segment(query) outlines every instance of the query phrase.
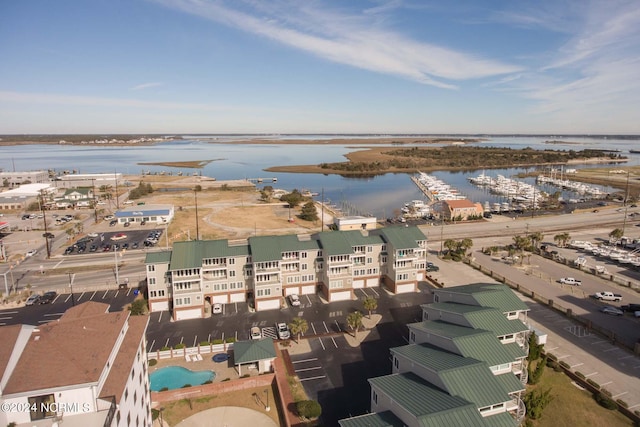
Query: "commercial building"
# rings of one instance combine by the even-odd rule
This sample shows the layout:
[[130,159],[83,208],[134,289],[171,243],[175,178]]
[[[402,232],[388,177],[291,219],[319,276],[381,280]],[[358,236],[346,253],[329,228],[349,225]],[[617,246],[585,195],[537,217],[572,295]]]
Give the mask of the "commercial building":
[[127,222],[146,222],[161,225],[170,223],[174,216],[175,215],[174,206],[170,205],[138,205],[134,206],[130,206],[117,211],[115,217],[119,224],[123,224]]
[[6,191],[0,193],[0,210],[19,210],[26,209],[31,203],[36,202],[40,196],[44,196],[45,200],[49,199],[56,193],[56,189],[48,183],[33,183],[29,184],[24,184]]
[[318,292],[329,302],[352,299],[356,288],[383,286],[393,293],[417,292],[418,281],[425,279],[427,237],[416,227],[390,227],[375,230],[341,231],[323,232],[311,235],[259,236],[237,241],[221,240],[176,242],[172,250],[147,254],[146,262],[150,311],[171,310],[175,320],[202,317],[210,304],[217,303],[248,302],[258,311],[281,308],[284,297],[294,294],[314,294]]
[[377,220],[375,217],[353,216],[346,217],[334,217],[334,224],[337,230],[341,231],[354,230],[372,230],[377,228]]
[[96,194],[100,192],[100,187],[114,189],[119,185],[124,185],[123,178],[121,173],[93,173],[91,174],[64,174],[57,177],[53,182],[56,187],[63,188],[74,188],[85,187],[95,189]]
[[48,171],[40,170],[36,171],[3,172],[0,172],[0,186],[12,188],[25,184],[41,184],[51,182]]
[[405,426],[412,427],[449,425],[486,427],[493,426],[517,427],[525,417],[525,408],[521,398],[527,381],[528,329],[525,323],[529,309],[507,286],[496,284],[474,284],[434,290],[434,303],[423,305],[423,322],[409,324],[409,344],[391,349],[392,371],[390,375],[369,379],[371,390],[371,413],[338,421],[341,427],[380,426]]
[[442,215],[444,220],[465,220],[471,217],[483,217],[484,209],[481,203],[474,203],[467,199],[462,199],[460,200],[446,200],[442,202]]
[[67,310],[60,319],[39,326],[19,325],[0,327],[0,339],[3,344],[0,348],[0,402],[3,408],[13,408],[13,411],[0,411],[0,425],[12,424],[46,427],[62,425],[119,427],[130,426],[152,426],[145,334],[149,316],[130,316],[128,311],[108,312],[108,304],[87,302]]

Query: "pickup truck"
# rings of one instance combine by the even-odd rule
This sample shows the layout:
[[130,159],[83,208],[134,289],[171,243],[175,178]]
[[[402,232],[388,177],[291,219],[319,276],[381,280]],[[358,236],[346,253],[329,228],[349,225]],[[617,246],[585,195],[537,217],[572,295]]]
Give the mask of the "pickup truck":
[[593,297],[599,300],[612,301],[621,301],[622,299],[622,295],[611,292],[606,291],[604,292],[598,292],[593,295]]
[[562,278],[558,281],[562,284],[566,284],[575,286],[579,286],[582,284],[581,280],[576,279],[572,277],[565,277],[567,278]]

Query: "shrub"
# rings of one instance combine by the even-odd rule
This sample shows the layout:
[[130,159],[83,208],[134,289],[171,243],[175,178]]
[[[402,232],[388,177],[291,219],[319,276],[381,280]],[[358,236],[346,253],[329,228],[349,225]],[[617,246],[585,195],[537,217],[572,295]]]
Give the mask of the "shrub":
[[245,374],[240,377],[241,378],[249,378],[250,376],[250,374]]
[[222,344],[224,341],[221,339],[214,339],[212,342],[212,344],[217,345]]
[[174,346],[174,349],[182,349],[186,347],[187,346],[183,343],[179,343]]
[[221,381],[222,382],[230,381],[230,378],[226,378]]
[[529,369],[529,373],[528,384],[537,384],[541,380],[545,367],[548,362],[546,355],[542,360],[538,362],[534,370],[531,363],[528,368]]
[[201,346],[209,346],[210,344],[210,342],[208,341],[203,341],[198,344]]
[[556,361],[558,360],[556,355],[555,357],[555,355],[551,353],[547,353],[546,356],[550,359]]
[[614,410],[618,408],[616,402],[604,393],[600,391],[600,393],[595,394],[595,399],[598,404],[603,407],[610,410]]
[[551,389],[548,389],[544,391],[540,389],[535,389],[525,395],[523,401],[526,407],[526,412],[529,417],[534,420],[539,419],[542,415],[544,408],[553,400],[553,396],[550,395]]
[[601,392],[605,394],[606,396],[611,397],[612,397],[612,395],[611,391],[610,391],[606,389],[601,389]]
[[576,370],[575,375],[582,379],[585,379],[585,375],[579,371],[577,371]]
[[560,361],[559,364],[561,366],[568,370],[570,370],[570,365],[567,363],[563,361]]
[[320,404],[316,401],[312,400],[304,400],[296,403],[296,408],[299,415],[305,418],[309,419],[313,419],[317,418],[321,415],[322,411]]
[[193,386],[190,384],[186,384],[181,387],[182,388],[188,388]]
[[148,366],[150,367],[154,366],[159,362],[155,359],[150,359],[148,362]]
[[142,315],[146,312],[147,306],[147,301],[144,299],[135,299],[131,304],[129,308],[131,315]]
[[591,379],[587,379],[587,383],[594,387],[594,388],[599,389],[600,389],[600,385],[598,383]]
[[208,380],[203,383],[204,384],[212,384],[213,382],[212,380]]
[[537,344],[537,336],[535,332],[532,332],[529,337],[529,353],[528,357],[530,361],[538,360],[541,356],[543,345]]
[[159,350],[162,351],[166,351],[171,350],[171,347],[165,346],[164,346]]
[[236,338],[234,337],[227,337],[226,339],[225,337],[225,342],[228,343],[232,343],[236,342]]
[[169,387],[164,387],[162,388],[158,391],[162,392],[170,390],[167,388]]
[[154,421],[159,417],[160,411],[157,409],[152,408],[151,410],[152,416],[152,420]]

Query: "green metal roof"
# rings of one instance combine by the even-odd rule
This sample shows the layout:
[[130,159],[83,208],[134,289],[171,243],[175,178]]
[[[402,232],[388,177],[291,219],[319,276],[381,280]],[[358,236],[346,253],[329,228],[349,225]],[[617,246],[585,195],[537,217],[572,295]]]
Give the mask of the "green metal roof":
[[503,412],[501,413],[485,417],[486,426],[495,427],[517,427],[518,424],[511,414],[507,412]]
[[190,268],[201,268],[203,259],[224,257],[243,256],[249,255],[249,247],[245,244],[229,246],[228,240],[200,240],[198,241],[175,242],[173,246],[173,254],[171,258],[170,270],[178,270]]
[[344,255],[353,254],[353,246],[372,245],[383,245],[384,242],[380,236],[373,234],[373,230],[370,235],[364,235],[360,230],[352,230],[350,231],[339,231],[323,232],[314,234],[313,238],[319,241],[319,243],[323,251],[327,255]]
[[338,421],[340,427],[403,427],[407,425],[390,411],[384,411],[384,412],[368,414],[363,415],[341,420]]
[[427,238],[421,230],[417,226],[405,227],[396,226],[394,227],[387,227],[371,231],[372,234],[380,234],[385,242],[389,243],[395,250],[415,248],[418,247],[417,242],[427,240]]
[[310,239],[302,239],[296,235],[283,235],[279,236],[257,236],[249,238],[249,244],[253,261],[256,262],[277,261],[282,259],[282,253],[289,251],[319,250],[319,246],[316,240]]
[[508,343],[502,344],[504,348],[508,351],[509,351],[512,356],[513,360],[515,360],[523,358],[527,356],[527,354],[524,349],[514,342],[510,343]]
[[447,425],[456,426],[486,426],[475,405],[458,396],[452,396],[432,385],[413,373],[403,373],[368,379],[373,388],[386,395],[396,404],[402,407],[410,414],[417,419],[420,426],[427,427],[438,427]]
[[496,336],[501,336],[520,332],[528,330],[527,326],[517,319],[511,320],[507,319],[501,310],[495,308],[445,302],[446,303],[439,303],[427,304],[426,307],[445,312],[461,314],[464,317],[472,328],[489,330],[495,332]]
[[434,292],[440,295],[455,294],[464,294],[471,295],[478,305],[485,307],[493,307],[498,309],[505,313],[515,311],[524,311],[530,309],[508,286],[500,284],[482,283],[473,284],[439,289],[435,289]]
[[526,390],[526,388],[518,378],[511,372],[499,375],[495,375],[496,380],[500,383],[506,393],[514,393]]
[[489,366],[494,366],[512,362],[515,360],[512,353],[498,340],[495,334],[491,331],[470,328],[441,321],[426,321],[407,325],[411,329],[422,331],[450,339],[457,348],[457,353],[465,357],[471,357],[478,360],[486,362]]
[[167,264],[171,261],[172,251],[167,249],[166,251],[154,252],[150,252],[146,254],[145,260],[145,264],[160,264],[162,263]]
[[266,339],[256,340],[238,341],[233,344],[234,361],[235,365],[251,363],[268,359],[274,359],[276,356],[273,339],[268,338]]
[[474,403],[479,408],[502,403],[511,400],[500,383],[496,380],[487,363],[469,357],[465,357],[439,349],[428,344],[414,344],[391,349],[392,354],[403,355],[413,362],[438,375],[447,392],[451,395],[456,395]]

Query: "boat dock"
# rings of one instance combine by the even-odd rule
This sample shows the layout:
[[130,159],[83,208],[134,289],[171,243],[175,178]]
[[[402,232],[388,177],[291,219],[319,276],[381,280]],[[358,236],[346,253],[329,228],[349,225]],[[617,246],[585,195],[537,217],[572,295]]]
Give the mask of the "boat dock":
[[427,186],[421,183],[419,179],[414,176],[411,176],[410,178],[430,201],[433,202],[434,198],[432,193],[428,188]]
[[247,181],[252,182],[258,183],[269,182],[277,182],[277,177],[274,177],[270,178],[246,178]]

